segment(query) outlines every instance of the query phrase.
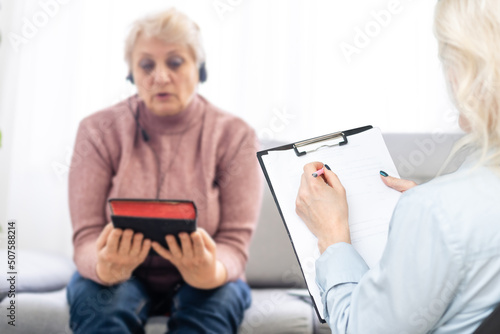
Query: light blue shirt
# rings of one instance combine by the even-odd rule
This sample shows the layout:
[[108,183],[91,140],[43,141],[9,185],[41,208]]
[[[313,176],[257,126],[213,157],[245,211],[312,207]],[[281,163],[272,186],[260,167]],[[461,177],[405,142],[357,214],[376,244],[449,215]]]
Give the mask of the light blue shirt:
[[340,243],[330,246],[316,262],[317,281],[325,308],[326,319],[333,333],[374,334],[455,333],[472,333],[491,312],[500,301],[500,177],[489,169],[482,167],[474,169],[469,166],[405,192],[398,203],[391,219],[387,244],[379,264],[370,270],[351,244]]

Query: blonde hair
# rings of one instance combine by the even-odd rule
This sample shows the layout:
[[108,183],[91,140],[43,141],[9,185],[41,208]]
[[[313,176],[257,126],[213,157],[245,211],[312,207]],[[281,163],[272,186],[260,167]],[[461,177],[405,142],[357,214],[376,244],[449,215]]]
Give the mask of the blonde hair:
[[500,20],[500,0],[440,0],[436,6],[435,17],[435,33],[439,46],[439,55],[443,65],[450,92],[461,117],[466,121],[468,134],[456,143],[449,160],[458,152],[467,148],[472,149],[480,154],[479,163],[500,170]]
[[125,43],[125,58],[130,70],[132,67],[132,51],[139,36],[143,35],[149,37],[155,37],[159,38],[167,43],[186,45],[193,55],[198,67],[205,62],[205,54],[202,42],[199,26],[187,16],[184,13],[177,11],[174,7],[167,10],[153,15],[147,16],[134,22],[129,33]]

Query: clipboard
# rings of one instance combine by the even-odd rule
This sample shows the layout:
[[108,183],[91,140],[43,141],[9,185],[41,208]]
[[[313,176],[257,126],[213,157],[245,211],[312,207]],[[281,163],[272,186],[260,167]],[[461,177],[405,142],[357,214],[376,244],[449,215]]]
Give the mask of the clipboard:
[[[391,175],[398,177],[398,173],[391,158],[379,129],[367,124],[367,126],[337,132],[257,152],[257,157],[292,245],[307,286],[309,294],[320,322],[325,323],[324,309],[315,280],[315,261],[320,255],[316,244],[310,245],[316,239],[296,214],[294,208],[302,168],[298,169],[307,163],[313,161],[321,161],[328,164],[339,177],[349,194],[349,185],[353,190],[356,184],[363,184],[359,180],[347,181],[347,176],[344,181],[336,169],[334,160],[339,160],[338,164],[343,164],[337,157],[343,156],[343,160],[351,158],[348,153],[365,152],[367,156],[372,154],[376,157],[359,157],[352,162],[359,171],[351,173],[343,172],[344,175],[354,174],[361,175],[362,168],[358,166],[370,160],[374,175],[369,177],[369,183],[375,188],[383,192],[384,201],[388,201],[380,214],[383,218],[375,223],[376,227],[368,226],[359,231],[359,240],[365,240],[366,244],[372,239],[380,256],[384,248],[391,214],[399,198],[400,193],[375,183],[383,183],[378,174],[380,170],[385,170]],[[349,213],[349,223],[351,227],[351,203],[348,195]],[[377,259],[364,259],[373,264],[379,260]],[[359,205],[360,201],[352,197],[353,204]],[[377,163],[373,163],[373,159],[380,160],[380,166],[376,167]],[[351,230],[351,241],[356,249],[353,234]],[[358,213],[357,218],[363,218]],[[316,254],[309,253],[317,250]],[[360,197],[365,196],[360,192]]]

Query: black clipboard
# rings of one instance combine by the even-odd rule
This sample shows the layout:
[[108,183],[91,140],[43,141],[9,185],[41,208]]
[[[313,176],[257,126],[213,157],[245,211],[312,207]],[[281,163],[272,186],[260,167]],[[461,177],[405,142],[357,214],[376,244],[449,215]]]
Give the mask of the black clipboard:
[[[287,232],[300,268],[305,280],[305,276],[292,238],[276,195],[262,157],[272,151],[294,150],[297,157],[303,156],[310,152],[323,147],[342,146],[348,145],[350,136],[361,133],[368,130],[373,129],[373,126],[369,125],[352,129],[333,133],[300,141],[277,147],[257,152],[257,157],[262,170],[278,210],[283,223]],[[315,311],[321,323],[326,323],[325,319],[322,318],[308,286],[308,292],[312,301]]]

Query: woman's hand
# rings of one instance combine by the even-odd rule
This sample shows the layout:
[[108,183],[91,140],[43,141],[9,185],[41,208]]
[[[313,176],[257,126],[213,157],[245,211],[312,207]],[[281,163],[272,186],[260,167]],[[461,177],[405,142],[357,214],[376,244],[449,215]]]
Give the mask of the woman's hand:
[[101,233],[96,243],[98,255],[98,260],[96,269],[98,277],[106,284],[111,285],[125,281],[131,277],[133,270],[141,264],[147,256],[151,246],[151,241],[148,239],[143,240],[143,236],[140,232],[135,234],[132,230],[128,229],[124,231],[113,227],[110,222]]
[[216,245],[214,241],[205,230],[200,228],[190,234],[184,233],[180,233],[181,247],[177,243],[176,238],[172,235],[166,235],[166,241],[170,249],[167,250],[158,243],[153,241],[152,245],[153,249],[161,256],[174,264],[181,274],[185,282],[194,287],[200,289],[212,289],[221,286],[226,282],[227,276],[227,271],[223,264],[216,259]]
[[301,179],[301,183],[296,200],[296,211],[299,216],[306,224],[309,229],[318,239],[318,246],[322,254],[332,243],[345,242],[350,243],[350,235],[348,223],[348,208],[345,190],[336,174],[326,167],[323,175],[316,178],[311,175],[325,165],[319,162],[313,162],[304,166],[304,172]]
[[[380,172],[382,180],[387,186],[396,190],[402,193],[418,185],[415,182],[408,180],[396,178],[389,176],[384,172],[382,171]],[[388,176],[383,176],[386,175]]]

